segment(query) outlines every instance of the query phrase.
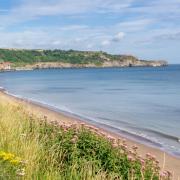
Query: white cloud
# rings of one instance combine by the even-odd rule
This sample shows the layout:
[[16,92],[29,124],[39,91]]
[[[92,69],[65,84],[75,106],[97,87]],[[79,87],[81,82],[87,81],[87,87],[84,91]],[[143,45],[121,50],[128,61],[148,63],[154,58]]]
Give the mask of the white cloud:
[[92,43],[88,43],[90,44],[87,44],[87,49],[89,49],[89,50],[93,48],[94,45]]
[[101,44],[103,46],[107,46],[111,44],[112,43],[108,40],[103,40]]
[[103,46],[107,46],[113,43],[117,43],[121,41],[125,36],[125,33],[123,32],[118,32],[116,35],[108,37],[101,42],[102,47]]
[[131,20],[118,23],[116,26],[117,26],[117,28],[124,30],[122,31],[130,32],[141,31],[146,29],[147,28],[151,25],[155,23],[156,23],[157,20],[156,19],[148,18],[140,18],[132,20]]
[[54,46],[59,45],[61,44],[61,41],[56,40],[52,42],[52,45],[56,45]]
[[124,37],[125,35],[125,33],[124,32],[120,32],[116,35],[114,35],[116,36],[112,38],[112,41],[117,42],[121,41]]
[[90,28],[86,25],[67,25],[69,26],[60,27],[59,30],[67,31],[71,30],[69,31],[76,30],[81,30]]
[[[148,48],[151,44],[153,52],[153,46],[156,46],[157,42],[164,48],[168,45],[162,43],[164,40],[173,42],[174,44],[179,40],[180,24],[179,26],[180,10],[180,0],[153,0],[149,1],[141,0],[62,0],[19,0],[20,3],[10,9],[0,9],[0,35],[1,39],[0,44],[1,47],[37,48],[43,48],[80,49],[84,50],[89,49],[99,50],[104,50],[112,52],[130,52],[142,54],[143,51],[138,47],[141,47],[146,52],[151,52],[144,48]],[[44,18],[47,18],[47,22],[45,22]],[[52,18],[54,20],[49,23]],[[155,47],[154,51],[158,51]]]
[[10,10],[8,14],[4,15],[0,15],[0,23],[5,26],[8,26],[14,24],[20,23],[39,18],[43,16],[47,16],[68,15],[76,15],[80,14],[104,12],[104,13],[111,12],[115,12],[119,10],[123,9],[129,6],[133,0],[123,0],[119,1],[113,0],[93,0],[95,1],[89,0],[45,0],[47,1],[41,0],[35,0],[27,1],[23,0],[21,1],[22,3],[18,6],[14,7]]

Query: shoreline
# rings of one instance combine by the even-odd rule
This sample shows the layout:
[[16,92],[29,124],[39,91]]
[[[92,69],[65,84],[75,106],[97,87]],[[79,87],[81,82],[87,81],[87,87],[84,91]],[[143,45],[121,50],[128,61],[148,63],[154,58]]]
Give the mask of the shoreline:
[[164,66],[113,66],[107,67],[95,66],[93,67],[66,67],[50,68],[39,68],[29,69],[23,68],[25,69],[21,68],[23,69],[20,68],[8,70],[0,70],[0,73],[13,72],[17,72],[26,71],[24,72],[30,71],[45,70],[58,69],[56,70],[61,69],[101,69],[116,68],[157,68],[166,67]]
[[83,121],[83,118],[79,118],[64,112],[56,111],[56,110],[52,108],[39,103],[36,103],[30,100],[17,97],[13,96],[14,95],[7,94],[3,88],[0,88],[0,101],[5,101],[11,104],[23,106],[30,114],[33,114],[39,118],[44,118],[42,117],[46,116],[48,121],[50,122],[55,121],[59,123],[60,124],[67,124],[65,125],[77,124],[80,126],[82,123],[86,125],[85,126],[94,128],[97,133],[103,133],[107,136],[110,136],[116,138],[126,139],[126,140],[128,147],[132,147],[133,145],[137,145],[138,147],[138,154],[142,156],[146,156],[146,153],[150,153],[156,156],[157,159],[160,163],[162,169],[171,171],[174,175],[174,179],[178,179],[179,176],[180,178],[180,171],[179,173],[180,165],[180,157],[177,157],[173,155],[167,153],[162,150],[155,147],[149,146],[145,144],[143,144],[135,140],[133,140],[118,133],[112,132],[106,128],[104,128],[93,123],[89,122],[86,120]]
[[[163,147],[163,145],[159,142],[154,141],[151,139],[126,130],[127,129],[121,129],[114,127],[113,126],[101,123],[92,118],[81,115],[74,112],[61,109],[58,107],[50,105],[48,103],[40,101],[38,101],[35,99],[28,98],[18,95],[10,93],[5,89],[2,87],[0,87],[0,91],[2,91],[6,94],[13,97],[26,102],[31,103],[34,105],[36,105],[50,110],[57,113],[63,114],[63,115],[73,119],[75,119],[81,122],[97,127],[115,135],[123,138],[128,139],[134,142],[142,144],[146,146],[161,150],[161,151],[165,152],[170,155],[177,158],[180,158],[180,153],[173,151],[169,151]],[[170,137],[173,138],[178,141],[180,140],[173,136]]]
[[160,68],[169,66],[169,64],[165,65],[133,65],[135,66],[127,65],[123,65],[107,66],[95,66],[97,65],[91,66],[82,66],[78,65],[66,66],[50,67],[32,68],[33,67],[28,68],[30,67],[25,68],[27,67],[17,67],[9,69],[0,69],[0,73],[7,72],[25,71],[31,71],[40,70],[57,69],[94,69],[92,68],[96,69],[100,69],[113,68]]

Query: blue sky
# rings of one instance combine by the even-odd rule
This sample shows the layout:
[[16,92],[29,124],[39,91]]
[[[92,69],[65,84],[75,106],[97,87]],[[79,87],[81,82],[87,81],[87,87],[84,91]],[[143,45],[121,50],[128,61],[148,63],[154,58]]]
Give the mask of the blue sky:
[[171,63],[180,63],[180,0],[6,0],[0,0],[0,48],[7,48],[50,49],[65,49],[88,50],[101,50],[116,54],[131,54],[143,59],[158,59],[167,60]]

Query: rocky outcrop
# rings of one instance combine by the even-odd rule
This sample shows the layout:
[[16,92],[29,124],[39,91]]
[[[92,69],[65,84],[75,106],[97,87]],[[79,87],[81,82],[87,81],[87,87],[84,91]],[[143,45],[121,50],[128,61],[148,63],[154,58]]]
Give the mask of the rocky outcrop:
[[27,65],[23,67],[14,69],[17,70],[27,70],[40,69],[44,69],[61,68],[93,68],[100,67],[104,68],[109,67],[145,67],[145,66],[150,67],[155,67],[166,66],[167,64],[167,62],[165,61],[153,61],[135,60],[137,61],[131,60],[121,61],[115,60],[117,61],[104,61],[101,65],[97,65],[93,63],[83,64],[74,64],[58,62],[44,62],[36,63],[31,65]]
[[60,68],[90,68],[103,67],[101,68],[110,67],[124,67],[149,66],[153,67],[166,66],[168,62],[164,61],[152,61],[140,60],[134,56],[130,55],[115,55],[109,54],[105,52],[99,51],[77,51],[71,50],[67,51],[63,50],[35,50],[13,49],[0,49],[0,71],[15,70],[30,70],[37,69]]

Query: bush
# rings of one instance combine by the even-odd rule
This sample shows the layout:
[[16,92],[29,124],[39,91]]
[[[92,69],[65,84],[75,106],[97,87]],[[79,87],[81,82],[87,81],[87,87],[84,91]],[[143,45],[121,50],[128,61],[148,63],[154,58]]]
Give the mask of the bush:
[[140,180],[143,179],[150,179],[154,180],[163,179],[170,179],[171,175],[168,171],[160,175],[160,170],[158,162],[152,155],[148,154],[145,159],[137,155],[137,147],[133,146],[131,150],[128,149],[125,141],[111,137],[105,137],[103,133],[99,132],[98,129],[83,124],[79,125],[60,125],[56,122],[48,123],[46,117],[41,120],[29,114],[20,107],[8,105],[4,105],[0,104],[0,171],[2,179],[17,179],[21,177],[25,179],[90,179],[125,179],[123,180],[132,179]]

